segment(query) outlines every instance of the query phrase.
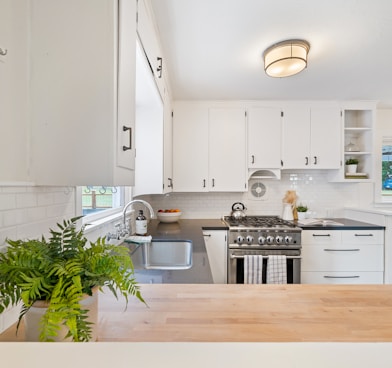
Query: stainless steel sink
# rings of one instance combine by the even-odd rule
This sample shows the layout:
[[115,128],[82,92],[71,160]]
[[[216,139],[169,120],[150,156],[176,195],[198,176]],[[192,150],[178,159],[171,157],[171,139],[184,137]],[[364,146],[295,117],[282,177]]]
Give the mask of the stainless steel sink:
[[179,270],[184,269],[188,269],[192,267],[192,248],[193,250],[192,242],[188,240],[154,240],[150,243],[146,243],[142,245],[143,253],[143,261],[145,269]]

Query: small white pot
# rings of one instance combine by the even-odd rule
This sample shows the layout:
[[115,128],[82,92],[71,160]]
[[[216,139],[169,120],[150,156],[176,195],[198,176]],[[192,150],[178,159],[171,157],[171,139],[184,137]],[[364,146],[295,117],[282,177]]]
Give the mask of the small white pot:
[[307,216],[307,212],[297,212],[298,218],[298,220],[302,220],[306,218]]
[[357,171],[357,166],[359,165],[355,164],[351,164],[353,165],[346,165],[347,173],[356,173]]
[[[43,301],[36,301],[24,316],[25,341],[35,342],[39,342],[40,328],[40,322],[47,309],[47,302]],[[92,328],[92,336],[90,341],[97,341],[98,335],[97,327],[98,317],[98,288],[93,289],[93,296],[87,296],[79,302],[84,308],[89,310],[87,320],[93,323]],[[65,339],[67,332],[66,327],[62,327],[54,339],[57,342],[69,342],[73,340],[70,338]]]

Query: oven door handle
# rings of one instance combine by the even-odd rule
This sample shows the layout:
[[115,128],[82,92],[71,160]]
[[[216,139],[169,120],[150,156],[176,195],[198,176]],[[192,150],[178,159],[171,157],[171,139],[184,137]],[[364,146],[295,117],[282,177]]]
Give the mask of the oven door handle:
[[[300,259],[303,257],[299,256],[286,256],[287,259]],[[244,258],[244,256],[238,255],[230,255],[230,258],[233,259],[240,258]],[[270,256],[266,255],[268,256],[263,256],[263,258],[267,258]]]

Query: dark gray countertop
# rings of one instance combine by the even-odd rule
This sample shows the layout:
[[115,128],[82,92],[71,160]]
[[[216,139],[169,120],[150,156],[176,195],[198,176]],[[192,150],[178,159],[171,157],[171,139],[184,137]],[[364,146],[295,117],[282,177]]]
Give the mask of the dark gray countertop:
[[132,243],[127,244],[131,251],[133,264],[134,262],[136,280],[140,283],[213,283],[211,271],[205,246],[203,234],[203,230],[227,230],[227,226],[220,220],[212,219],[184,219],[174,223],[162,223],[157,220],[150,221],[148,228],[148,234],[152,236],[153,240],[188,240],[192,241],[193,247],[193,263],[191,268],[187,270],[146,270],[143,265],[141,248],[137,249],[137,245]]
[[304,230],[384,230],[386,227],[363,222],[345,218],[329,218],[327,219],[319,219],[322,220],[330,220],[336,222],[344,224],[342,225],[332,225],[328,224],[322,225],[324,224],[308,225],[302,225],[295,221],[296,225],[300,227]]

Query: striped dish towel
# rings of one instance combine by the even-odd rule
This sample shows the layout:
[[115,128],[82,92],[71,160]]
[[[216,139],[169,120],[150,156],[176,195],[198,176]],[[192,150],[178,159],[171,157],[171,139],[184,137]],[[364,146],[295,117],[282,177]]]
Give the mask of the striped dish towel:
[[247,284],[261,284],[262,282],[263,256],[259,255],[245,255],[244,258],[244,283]]
[[266,284],[287,284],[287,261],[285,255],[268,255],[267,272],[267,277]]

